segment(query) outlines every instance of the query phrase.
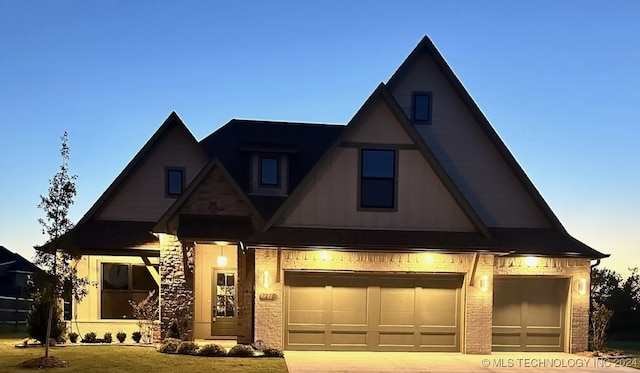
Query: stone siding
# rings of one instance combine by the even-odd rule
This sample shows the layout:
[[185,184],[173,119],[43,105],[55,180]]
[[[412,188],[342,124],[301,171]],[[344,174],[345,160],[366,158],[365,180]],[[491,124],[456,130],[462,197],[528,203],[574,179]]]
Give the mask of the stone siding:
[[193,340],[194,302],[194,251],[193,247],[183,247],[182,243],[174,235],[161,234],[160,241],[161,245],[160,262],[161,292],[161,309],[160,314],[162,326],[162,335],[166,336],[171,323],[177,323],[180,329],[181,338],[188,340]]

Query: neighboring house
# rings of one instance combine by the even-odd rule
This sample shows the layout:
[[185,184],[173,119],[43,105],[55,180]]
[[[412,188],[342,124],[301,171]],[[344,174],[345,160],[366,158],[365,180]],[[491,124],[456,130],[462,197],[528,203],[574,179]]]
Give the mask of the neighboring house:
[[40,269],[32,263],[18,254],[13,252],[0,245],[0,285],[0,296],[13,298],[17,297],[26,298],[30,297],[30,281],[33,274]]
[[16,331],[26,325],[27,315],[32,303],[30,297],[31,286],[30,282],[33,274],[40,269],[29,261],[18,254],[14,253],[0,245],[0,331]]
[[189,339],[236,338],[241,344],[263,339],[267,344],[291,350],[361,350],[489,352],[494,351],[578,351],[587,350],[590,260],[607,257],[569,235],[429,39],[425,37],[385,85],[381,83],[346,126],[245,120],[232,120],[199,143],[173,112],[66,238],[85,253],[77,268],[99,284],[77,308],[77,321],[82,331],[113,332],[136,329],[127,301],[142,299],[150,289],[160,288],[162,329],[175,322]]

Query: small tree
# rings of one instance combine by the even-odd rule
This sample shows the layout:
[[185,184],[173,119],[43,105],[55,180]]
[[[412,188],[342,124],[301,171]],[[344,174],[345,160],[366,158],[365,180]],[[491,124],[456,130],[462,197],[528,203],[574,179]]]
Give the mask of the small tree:
[[139,330],[142,334],[143,338],[143,343],[151,343],[154,325],[154,323],[158,318],[159,303],[158,298],[155,294],[155,289],[149,292],[147,297],[138,303],[137,303],[132,300],[128,300],[132,308],[132,313],[135,318],[138,319],[138,324]]
[[70,206],[73,204],[76,193],[76,183],[77,175],[70,175],[68,165],[70,150],[68,143],[68,135],[65,131],[61,139],[61,148],[60,152],[62,160],[59,170],[49,182],[48,194],[45,196],[41,195],[38,207],[44,211],[45,217],[38,220],[42,227],[42,233],[48,236],[47,244],[42,247],[37,248],[34,263],[43,269],[43,275],[35,277],[36,285],[42,294],[47,296],[41,300],[50,304],[47,324],[44,363],[50,365],[49,354],[49,343],[55,306],[62,295],[66,284],[71,287],[71,293],[74,300],[79,303],[87,293],[86,286],[88,282],[88,278],[78,278],[75,265],[81,256],[71,248],[64,235],[74,226],[68,215]]

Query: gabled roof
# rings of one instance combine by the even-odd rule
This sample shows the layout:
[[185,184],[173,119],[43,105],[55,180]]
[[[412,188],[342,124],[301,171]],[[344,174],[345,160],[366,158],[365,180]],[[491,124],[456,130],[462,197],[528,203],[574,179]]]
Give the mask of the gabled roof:
[[[175,219],[180,217],[180,210],[184,204],[201,186],[201,183],[212,171],[217,170],[222,173],[223,177],[231,187],[243,201],[247,206],[262,223],[263,221],[261,216],[247,196],[242,190],[218,158],[214,156],[199,173],[184,192],[152,227],[153,232],[177,234],[177,230],[170,226],[170,222]],[[195,221],[192,214],[187,214],[191,216],[191,221]]]
[[2,266],[2,272],[5,273],[13,271],[20,271],[33,272],[39,268],[34,264],[20,255],[16,253],[12,252],[3,246],[0,246],[0,266]]
[[296,199],[295,195],[302,193],[304,186],[310,184],[316,175],[329,161],[330,155],[356,127],[363,123],[365,117],[380,100],[391,110],[397,120],[419,150],[445,187],[474,226],[486,237],[490,236],[488,229],[449,176],[438,160],[417,132],[384,84],[380,84],[350,121],[345,129],[338,137],[320,160],[306,176],[299,186],[264,226],[263,231],[269,229],[272,225]]
[[510,152],[493,128],[478,106],[427,35],[420,42],[388,81],[387,85],[390,87],[400,83],[401,80],[418,61],[421,54],[426,53],[433,59],[443,75],[451,85],[459,97],[479,124],[486,135],[529,194],[532,199],[541,210],[553,226],[560,231],[566,233],[565,229],[559,220]]
[[211,158],[215,157],[219,159],[244,193],[264,218],[268,219],[282,204],[286,197],[250,195],[250,173],[246,166],[250,164],[251,154],[257,152],[267,153],[271,152],[288,153],[289,175],[289,191],[294,190],[309,171],[317,162],[344,129],[343,125],[264,121],[233,119],[200,142],[203,149]]
[[152,150],[171,129],[177,127],[183,130],[196,145],[198,140],[196,140],[174,110],[167,118],[154,134],[117,177],[81,219],[77,225],[82,225],[88,221],[103,208],[108,201],[113,197],[115,193],[127,179],[142,163],[145,158],[150,154]]

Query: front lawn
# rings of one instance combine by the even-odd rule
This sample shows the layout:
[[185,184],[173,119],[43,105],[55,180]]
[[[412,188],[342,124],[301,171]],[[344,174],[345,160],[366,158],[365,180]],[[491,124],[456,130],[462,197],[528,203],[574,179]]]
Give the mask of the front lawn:
[[[79,372],[83,371],[104,372],[121,372],[125,373],[138,372],[197,372],[201,371],[214,372],[263,372],[288,373],[284,358],[239,358],[227,357],[219,358],[164,354],[156,352],[154,348],[134,346],[120,346],[115,343],[111,345],[78,346],[74,347],[51,347],[51,354],[69,363],[69,367],[50,370],[50,372]],[[17,372],[25,373],[31,370],[17,367],[20,363],[26,360],[44,355],[44,348],[15,348],[14,344],[21,343],[24,334],[0,334],[0,372],[12,373]]]
[[633,359],[632,364],[625,364],[625,366],[632,366],[636,368],[636,369],[640,369],[640,341],[639,341],[609,339],[607,341],[607,347],[612,350],[622,350],[627,354],[631,355]]

